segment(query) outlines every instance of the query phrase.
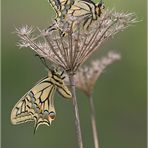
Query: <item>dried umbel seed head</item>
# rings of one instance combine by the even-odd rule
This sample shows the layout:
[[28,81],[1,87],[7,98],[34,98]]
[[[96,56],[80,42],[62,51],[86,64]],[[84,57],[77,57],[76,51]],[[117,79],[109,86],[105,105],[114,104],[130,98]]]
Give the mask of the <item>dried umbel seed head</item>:
[[117,53],[113,52],[109,52],[106,56],[101,58],[97,60],[92,61],[90,65],[91,66],[85,66],[80,68],[76,74],[75,77],[76,87],[81,90],[87,95],[90,96],[92,94],[94,86],[96,82],[99,77],[107,67],[107,66],[120,59],[122,57]]
[[38,30],[40,35],[36,36],[34,34],[34,29],[31,27],[25,26],[21,28],[16,29],[16,31],[18,35],[21,39],[18,45],[21,47],[29,47],[43,57],[44,57],[50,61],[61,67],[70,74],[75,74],[78,69],[92,54],[94,52],[98,49],[103,42],[112,37],[117,33],[124,30],[126,28],[136,22],[136,18],[134,14],[132,13],[120,13],[112,11],[106,10],[105,10],[99,18],[90,25],[88,30],[84,30],[82,26],[81,22],[83,22],[83,18],[77,18],[70,16],[69,20],[67,17],[68,27],[62,23],[64,22],[57,22],[57,26],[62,26],[63,30],[66,34],[65,36],[61,36],[60,32],[58,29],[55,31],[49,33],[46,31],[42,31]]

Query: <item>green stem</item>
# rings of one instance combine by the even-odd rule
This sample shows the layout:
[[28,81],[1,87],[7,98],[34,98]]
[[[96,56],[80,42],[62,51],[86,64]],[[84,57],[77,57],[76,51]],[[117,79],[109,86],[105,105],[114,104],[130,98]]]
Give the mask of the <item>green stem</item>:
[[97,130],[96,121],[95,114],[95,110],[94,103],[92,95],[89,95],[88,98],[90,107],[90,111],[91,123],[92,128],[93,138],[95,148],[99,148],[99,143]]
[[74,79],[74,75],[73,74],[69,74],[70,85],[71,87],[72,97],[73,105],[75,116],[75,120],[76,134],[79,148],[83,148],[82,136],[81,132],[80,123],[79,113],[77,100],[76,96],[76,92]]

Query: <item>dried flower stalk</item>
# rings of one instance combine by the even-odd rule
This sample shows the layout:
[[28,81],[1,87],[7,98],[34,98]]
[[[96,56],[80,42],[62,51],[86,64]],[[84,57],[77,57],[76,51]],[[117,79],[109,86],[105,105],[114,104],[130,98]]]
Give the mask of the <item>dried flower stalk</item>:
[[[18,45],[21,47],[29,47],[36,52],[41,56],[47,59],[65,70],[69,76],[70,80],[70,84],[72,89],[73,99],[73,104],[75,113],[76,129],[78,139],[79,147],[83,148],[82,138],[81,133],[79,117],[77,101],[75,93],[74,75],[77,71],[80,66],[89,58],[92,53],[98,49],[103,42],[113,36],[117,33],[124,30],[127,27],[131,25],[136,22],[135,14],[131,13],[120,13],[112,11],[106,10],[98,20],[94,21],[91,25],[87,31],[82,29],[81,24],[82,18],[76,18],[71,16],[67,17],[66,23],[60,22],[52,23],[58,26],[57,27],[58,29],[60,25],[62,29],[66,34],[66,36],[61,36],[59,30],[54,31],[49,33],[48,31],[43,31],[37,30],[40,32],[39,36],[33,35],[35,30],[31,27],[25,26],[21,28],[16,29],[16,32],[21,39]],[[66,25],[68,22],[68,26]]]
[[[103,72],[106,67],[116,61],[120,59],[120,55],[116,53],[112,52],[109,52],[106,56],[98,60],[92,61],[91,65],[90,66],[86,66],[82,68],[81,67],[77,73],[76,72],[75,79],[76,87],[85,93],[88,98],[89,101],[90,111],[91,124],[93,136],[94,146],[95,148],[99,148],[99,142],[97,130],[95,114],[95,109],[93,97],[93,89],[96,82],[99,77]],[[66,81],[67,82],[68,82],[67,78]]]

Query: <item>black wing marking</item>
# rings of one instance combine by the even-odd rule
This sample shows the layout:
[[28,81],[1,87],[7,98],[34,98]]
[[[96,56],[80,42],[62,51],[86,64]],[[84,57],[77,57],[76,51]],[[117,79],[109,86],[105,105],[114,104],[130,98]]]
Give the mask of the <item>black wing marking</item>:
[[61,17],[65,16],[65,15],[69,9],[70,9],[74,2],[74,0],[49,0],[49,2],[52,7],[55,11],[57,15],[57,17]]
[[49,78],[47,78],[41,81],[35,86],[26,94],[22,97],[14,107],[11,113],[11,121],[13,124],[17,124],[24,123],[30,121],[35,121],[35,131],[40,124],[43,124],[50,125],[52,121],[53,120],[55,119],[55,115],[54,102],[54,97],[53,97],[56,90],[56,86],[55,86],[51,83]]

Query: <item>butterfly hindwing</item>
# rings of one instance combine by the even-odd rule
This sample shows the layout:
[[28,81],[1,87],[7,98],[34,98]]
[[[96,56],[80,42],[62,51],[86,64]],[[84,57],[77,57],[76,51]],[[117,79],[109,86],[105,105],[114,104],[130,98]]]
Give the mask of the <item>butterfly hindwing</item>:
[[11,115],[11,120],[12,124],[18,124],[27,122],[31,121],[35,121],[35,132],[39,125],[44,124],[48,125],[48,127],[55,118],[56,114],[54,106],[54,95],[57,89],[60,94],[61,95],[66,98],[72,98],[71,93],[68,89],[63,80],[65,78],[61,75],[64,73],[59,74],[57,71],[50,71],[49,69],[48,76],[41,80],[29,91],[18,101],[12,110]]
[[[54,106],[54,102],[53,97],[56,90],[56,86],[55,86],[50,82],[50,78],[46,78],[40,82],[35,86],[26,94],[22,97],[14,107],[11,114],[11,120],[13,124],[18,124],[34,120],[36,124],[35,126],[38,127],[38,125],[43,124],[45,124],[50,125],[52,120],[54,120],[55,111]],[[53,113],[52,114],[52,115],[49,114]]]

